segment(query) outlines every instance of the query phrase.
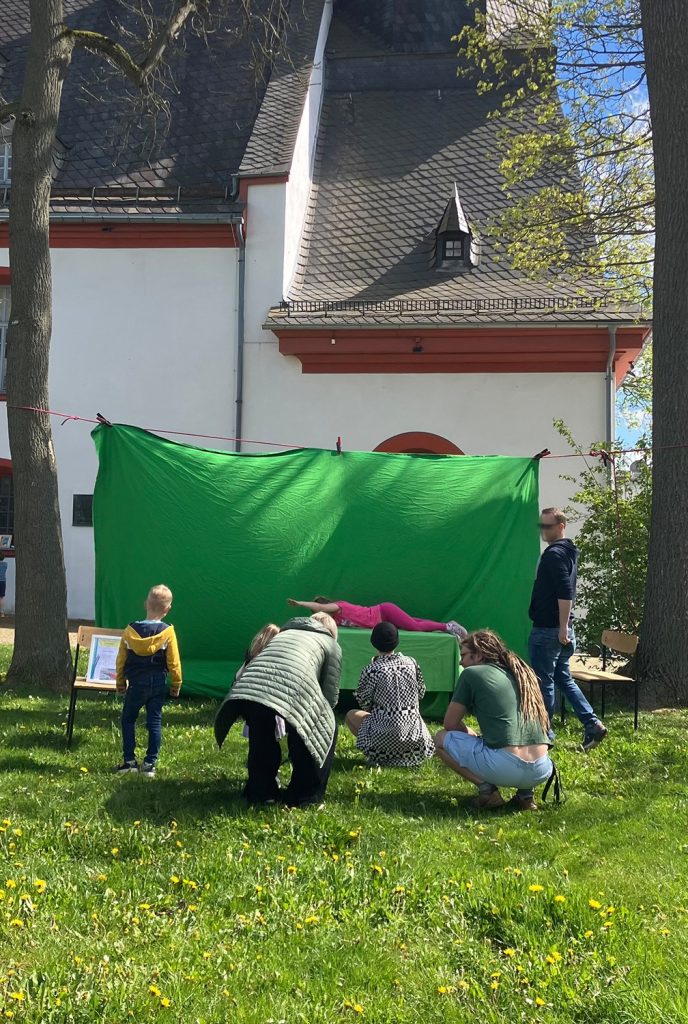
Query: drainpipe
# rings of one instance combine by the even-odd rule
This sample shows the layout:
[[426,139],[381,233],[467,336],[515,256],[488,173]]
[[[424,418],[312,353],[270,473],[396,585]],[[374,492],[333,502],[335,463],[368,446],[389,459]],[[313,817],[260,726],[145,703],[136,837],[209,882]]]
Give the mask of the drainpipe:
[[244,352],[245,328],[245,239],[243,223],[236,226],[239,243],[238,268],[237,332],[236,383],[235,422],[234,434],[236,439],[235,444],[235,451],[240,453],[243,421]]
[[617,325],[608,325],[609,344],[605,380],[606,408],[606,444],[608,451],[615,440],[615,391],[614,360],[616,353],[616,345]]

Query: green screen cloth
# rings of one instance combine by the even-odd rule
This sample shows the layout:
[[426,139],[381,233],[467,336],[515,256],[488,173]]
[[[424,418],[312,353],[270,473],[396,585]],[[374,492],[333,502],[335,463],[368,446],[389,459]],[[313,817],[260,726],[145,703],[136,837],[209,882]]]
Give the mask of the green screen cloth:
[[[420,633],[400,631],[399,651],[416,659],[421,667],[427,690],[422,706],[423,714],[433,718],[443,718],[460,672],[460,657],[459,646],[454,636],[442,633]],[[370,643],[370,631],[342,628],[338,633],[343,655],[340,699],[338,707],[342,710],[357,706],[353,698],[353,692],[357,687],[361,671],[369,663],[375,652]],[[184,659],[184,693],[225,698],[240,662],[191,660]]]
[[311,599],[316,593],[364,605],[393,602],[412,615],[496,629],[513,649],[524,655],[529,625],[527,611],[538,553],[538,461],[506,457],[457,457],[301,450],[266,455],[217,452],[176,443],[136,428],[117,425],[93,430],[99,463],[93,508],[96,557],[96,613],[98,625],[119,628],[142,615],[145,596],[151,585],[165,582],[175,594],[168,620],[176,626],[187,691],[223,697],[253,635],[267,622],[283,623],[290,615],[286,598]]

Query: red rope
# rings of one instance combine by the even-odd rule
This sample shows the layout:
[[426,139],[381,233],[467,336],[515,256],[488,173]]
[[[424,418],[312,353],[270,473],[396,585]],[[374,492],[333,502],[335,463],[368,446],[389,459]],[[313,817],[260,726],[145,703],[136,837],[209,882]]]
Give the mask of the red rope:
[[[209,434],[197,433],[161,428],[144,427],[140,428],[153,433],[196,438],[207,440],[215,440],[268,446],[291,450],[302,450],[305,446],[301,445]],[[615,450],[611,453],[604,450],[591,450],[587,452],[580,452],[554,455],[549,452],[539,455],[543,459],[562,459],[594,457],[608,458],[624,454],[646,454],[661,451],[688,448],[688,442],[669,445],[655,446],[648,448],[632,448]],[[83,422],[97,424],[102,421],[72,414],[64,413],[42,408],[26,406],[10,406],[11,408],[41,414],[53,416],[62,419],[63,424],[69,421]]]

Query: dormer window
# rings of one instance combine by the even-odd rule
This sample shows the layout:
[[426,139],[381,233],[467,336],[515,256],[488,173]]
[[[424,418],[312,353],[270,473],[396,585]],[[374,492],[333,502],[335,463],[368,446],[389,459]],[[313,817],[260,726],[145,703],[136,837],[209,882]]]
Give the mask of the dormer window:
[[479,265],[479,243],[476,235],[469,223],[459,198],[458,188],[455,184],[455,194],[446,207],[436,233],[436,265],[438,269],[455,271]]
[[461,235],[452,235],[448,233],[443,235],[442,248],[442,262],[450,262],[458,260],[464,261],[465,256],[465,236]]

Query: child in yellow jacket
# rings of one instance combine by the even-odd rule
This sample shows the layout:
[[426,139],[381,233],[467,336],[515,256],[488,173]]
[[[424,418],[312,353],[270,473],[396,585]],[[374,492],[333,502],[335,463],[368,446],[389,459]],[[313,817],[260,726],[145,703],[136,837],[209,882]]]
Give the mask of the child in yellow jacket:
[[[166,695],[168,674],[170,679],[170,697],[178,698],[182,681],[181,663],[174,627],[163,621],[172,604],[172,591],[164,585],[151,587],[145,603],[147,619],[131,622],[124,631],[118,652],[116,683],[117,692],[125,696],[122,717],[123,762],[114,769],[119,775],[137,771],[149,778],[154,778],[162,735],[162,708]],[[148,746],[143,764],[139,766],[135,754],[135,725],[139,712],[145,705],[146,711],[146,724],[149,736]]]

